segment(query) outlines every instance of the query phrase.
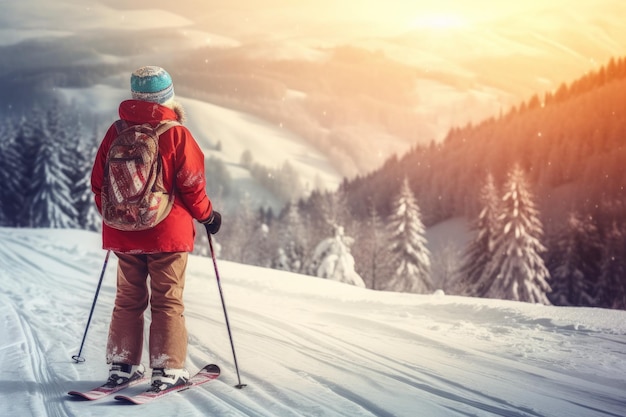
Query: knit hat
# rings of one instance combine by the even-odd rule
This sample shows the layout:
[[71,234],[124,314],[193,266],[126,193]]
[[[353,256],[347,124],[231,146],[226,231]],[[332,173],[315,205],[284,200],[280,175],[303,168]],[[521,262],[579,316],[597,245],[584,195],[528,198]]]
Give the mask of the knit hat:
[[158,103],[163,104],[174,97],[173,83],[170,75],[162,68],[155,66],[145,66],[136,70],[132,73],[130,81],[131,91],[133,99]]

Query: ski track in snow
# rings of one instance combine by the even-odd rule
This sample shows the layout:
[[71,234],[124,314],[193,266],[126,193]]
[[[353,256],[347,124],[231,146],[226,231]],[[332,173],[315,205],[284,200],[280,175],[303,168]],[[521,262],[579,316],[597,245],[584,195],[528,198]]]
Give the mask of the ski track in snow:
[[[111,256],[83,352],[85,364],[74,364],[70,356],[77,354],[104,259],[98,234],[76,231],[0,229],[0,328],[4,337],[0,344],[0,398],[5,416],[172,416],[369,416],[509,416],[516,417],[563,416],[623,416],[626,409],[626,312],[591,309],[563,309],[494,300],[473,300],[460,297],[378,293],[324,280],[218,261],[243,384],[249,385],[241,391],[234,387],[237,379],[211,260],[194,257],[190,259],[185,297],[189,344],[188,367],[193,371],[212,361],[223,369],[219,380],[146,406],[126,406],[107,399],[96,402],[75,401],[65,395],[71,389],[88,389],[104,381],[107,371],[103,352],[114,295],[116,258]],[[125,392],[138,393],[146,387],[133,387]]]
[[[31,406],[30,409],[40,409],[45,410],[45,416],[67,416],[68,412],[63,401],[61,401],[61,388],[49,372],[48,365],[45,361],[46,356],[45,347],[37,337],[26,317],[19,313],[19,309],[3,296],[0,300],[2,300],[2,323],[10,324],[8,332],[3,335],[12,340],[12,344],[4,349],[6,355],[26,355],[27,365],[23,368],[8,370],[8,374],[22,379],[19,384],[13,384],[8,380],[0,382],[1,391],[5,394],[17,395],[22,391],[26,392],[36,406]],[[28,407],[22,408],[25,404],[12,403],[3,405],[3,415],[31,415]],[[12,353],[8,349],[15,349]],[[9,366],[12,362],[6,361]]]

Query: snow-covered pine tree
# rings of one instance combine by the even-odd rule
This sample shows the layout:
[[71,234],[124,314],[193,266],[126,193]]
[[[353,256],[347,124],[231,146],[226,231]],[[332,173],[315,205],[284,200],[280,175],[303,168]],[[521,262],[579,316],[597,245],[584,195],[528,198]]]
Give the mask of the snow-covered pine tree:
[[502,199],[502,213],[499,219],[502,228],[495,238],[494,245],[495,249],[493,257],[486,270],[486,278],[483,295],[490,298],[505,299],[535,303],[550,304],[546,294],[551,291],[548,281],[549,273],[540,254],[546,250],[540,241],[543,234],[543,228],[523,171],[517,163],[510,172],[504,188],[505,193]]
[[[71,180],[67,173],[68,168],[62,161],[62,153],[66,150],[63,146],[63,139],[58,137],[60,130],[59,113],[51,110],[38,125],[33,135],[39,140],[35,156],[33,174],[30,180],[27,207],[30,227],[72,228],[78,226],[77,220],[78,216],[72,197],[71,188]],[[48,126],[54,127],[53,131],[48,130]]]
[[471,296],[475,296],[481,293],[484,289],[479,288],[482,282],[483,275],[487,266],[492,259],[494,247],[494,237],[496,233],[500,228],[498,221],[500,213],[500,202],[492,173],[488,173],[484,184],[480,191],[479,199],[482,209],[478,217],[472,226],[472,230],[475,234],[474,240],[470,242],[465,252],[463,264],[459,270],[460,275],[458,289],[459,293]]
[[27,212],[24,208],[29,182],[32,175],[32,170],[35,151],[34,126],[32,119],[21,117],[12,130],[15,133],[2,139],[2,170],[3,174],[1,179],[3,184],[0,188],[0,197],[3,201],[5,217],[5,225],[13,227],[28,226]]
[[597,278],[599,274],[598,265],[600,261],[602,243],[596,226],[590,216],[582,216],[574,212],[569,215],[566,225],[556,236],[555,241],[550,252],[550,258],[547,263],[551,274],[551,282],[552,292],[548,295],[553,304],[561,306],[595,306],[594,296]]
[[339,226],[334,226],[334,236],[323,240],[316,247],[313,254],[311,263],[312,273],[316,276],[341,282],[361,287],[365,287],[364,281],[355,270],[355,263],[349,248],[353,244],[353,239],[345,235],[343,227]]
[[389,248],[390,256],[389,263],[396,268],[385,287],[388,290],[403,292],[426,293],[432,291],[433,287],[430,275],[431,262],[430,257],[430,252],[426,247],[425,228],[421,218],[421,212],[415,197],[409,185],[409,179],[405,177],[398,195],[392,203],[392,209],[387,228],[390,241]]

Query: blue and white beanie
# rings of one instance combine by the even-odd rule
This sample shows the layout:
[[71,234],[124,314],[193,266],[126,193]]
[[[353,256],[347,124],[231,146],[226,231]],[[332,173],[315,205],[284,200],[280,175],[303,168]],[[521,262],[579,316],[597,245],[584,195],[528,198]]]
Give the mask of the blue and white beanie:
[[158,103],[162,104],[168,101],[174,97],[173,83],[171,77],[163,68],[155,66],[145,66],[138,69],[132,73],[130,81],[131,91],[133,99]]

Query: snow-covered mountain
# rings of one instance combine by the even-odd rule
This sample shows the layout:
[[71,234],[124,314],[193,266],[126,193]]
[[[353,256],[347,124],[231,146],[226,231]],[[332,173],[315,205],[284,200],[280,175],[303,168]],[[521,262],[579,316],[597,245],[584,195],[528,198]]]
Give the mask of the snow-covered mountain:
[[219,268],[243,382],[249,386],[240,391],[233,387],[237,382],[211,259],[190,257],[185,301],[190,341],[188,368],[194,370],[210,361],[220,365],[224,373],[217,381],[146,406],[124,406],[109,400],[91,403],[72,400],[65,393],[72,389],[87,389],[105,378],[104,348],[114,294],[116,259],[111,257],[83,351],[86,363],[76,365],[71,359],[78,351],[104,259],[98,235],[84,231],[0,228],[0,400],[2,415],[11,416],[205,416],[441,416],[562,416],[593,417],[622,416],[626,407],[626,312],[586,308],[562,308],[495,300],[485,300],[447,296],[443,294],[424,295],[378,292],[322,279],[218,261]]
[[[44,85],[58,87],[55,83],[80,84],[81,72],[100,77],[93,87],[104,97],[112,95],[108,90],[127,86],[128,73],[139,65],[172,63],[174,73],[200,72],[216,55],[227,51],[226,61],[232,60],[236,65],[210,69],[227,77],[241,72],[244,78],[268,80],[293,90],[306,85],[309,91],[296,91],[304,97],[323,91],[323,95],[306,103],[308,117],[321,117],[314,135],[324,136],[324,120],[317,112],[339,119],[357,108],[383,104],[383,111],[400,104],[412,117],[405,132],[389,132],[371,120],[382,108],[345,121],[326,142],[349,142],[336,149],[328,144],[312,146],[333,162],[334,171],[365,174],[377,168],[390,155],[407,151],[417,141],[424,143],[440,139],[452,128],[494,116],[536,93],[544,94],[606,63],[610,58],[626,54],[626,30],[621,18],[626,12],[626,3],[620,0],[600,0],[593,2],[572,2],[564,0],[533,0],[515,3],[484,0],[437,2],[422,0],[317,1],[313,3],[277,0],[217,2],[183,2],[174,6],[169,1],[71,0],[24,0],[5,4],[0,21],[0,49],[8,59],[0,72],[0,80],[11,86],[21,76],[27,87],[45,79]],[[387,59],[362,62],[342,62],[355,77],[332,73],[331,82],[339,78],[338,88],[325,78],[302,80],[312,74],[265,68],[268,62],[318,63],[320,68],[313,78],[337,68],[324,67],[337,47],[348,46],[377,53]],[[387,91],[397,65],[407,65],[414,78],[402,97],[385,102],[384,94],[363,100],[341,102],[337,89],[355,78],[361,85],[370,81],[381,91]],[[374,73],[389,66],[394,67],[387,78],[370,80],[357,77],[360,72]],[[394,127],[409,123],[394,111],[381,118],[395,120]],[[90,106],[103,108],[107,101],[94,100]],[[287,114],[295,118],[294,124],[302,125],[301,121],[290,108]],[[360,84],[352,96],[363,94]],[[282,96],[274,101],[291,100]],[[289,137],[302,141],[295,133]],[[15,97],[20,90],[6,96]],[[237,65],[246,67],[242,73]]]

